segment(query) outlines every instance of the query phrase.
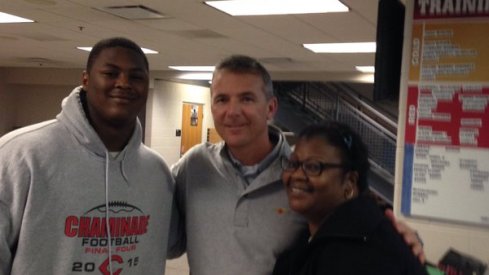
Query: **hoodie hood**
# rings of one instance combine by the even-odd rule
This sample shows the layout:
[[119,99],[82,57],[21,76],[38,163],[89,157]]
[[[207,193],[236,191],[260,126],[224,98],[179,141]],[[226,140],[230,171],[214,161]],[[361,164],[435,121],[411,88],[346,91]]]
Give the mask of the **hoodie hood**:
[[[62,109],[61,113],[57,115],[57,119],[72,133],[75,139],[89,151],[100,157],[105,157],[107,150],[99,136],[89,122],[83,107],[81,97],[81,93],[84,93],[81,86],[74,88],[70,95],[63,100],[61,105]],[[130,151],[135,150],[140,144],[142,137],[142,128],[139,120],[137,120],[134,132],[128,143],[120,154],[123,155]]]

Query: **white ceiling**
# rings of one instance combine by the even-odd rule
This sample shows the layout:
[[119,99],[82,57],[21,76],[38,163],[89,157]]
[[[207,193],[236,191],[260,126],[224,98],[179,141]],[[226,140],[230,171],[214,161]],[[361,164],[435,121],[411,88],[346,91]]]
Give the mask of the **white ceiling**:
[[[165,74],[169,65],[213,65],[226,56],[237,53],[249,55],[259,59],[271,71],[273,78],[283,80],[341,80],[352,79],[360,75],[355,70],[355,65],[374,65],[375,53],[351,54],[315,54],[302,47],[302,43],[339,42],[362,42],[375,41],[378,0],[340,0],[350,8],[349,13],[233,17],[205,5],[202,0],[143,0],[139,1],[125,0],[0,0],[0,11],[35,20],[35,24],[0,24],[0,67],[34,67],[83,68],[88,54],[75,48],[79,46],[91,46],[100,39],[115,36],[123,36],[135,40],[140,46],[158,51],[159,55],[148,55],[151,70]],[[166,16],[162,19],[128,20],[99,10],[108,6],[143,5]]]

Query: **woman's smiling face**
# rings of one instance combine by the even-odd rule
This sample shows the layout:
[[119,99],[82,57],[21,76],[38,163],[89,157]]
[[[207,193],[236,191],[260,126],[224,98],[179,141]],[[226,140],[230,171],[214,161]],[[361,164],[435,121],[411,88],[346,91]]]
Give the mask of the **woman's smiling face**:
[[282,179],[285,185],[291,209],[303,215],[310,221],[320,222],[333,211],[336,207],[345,202],[351,191],[351,184],[345,184],[352,180],[342,167],[324,167],[326,164],[334,164],[341,165],[343,161],[340,149],[332,146],[323,138],[317,136],[309,138],[300,138],[296,144],[295,148],[289,159],[292,162],[306,163],[306,165],[319,165],[323,167],[319,174],[320,175],[306,175],[301,165],[296,169],[285,169],[282,175]]

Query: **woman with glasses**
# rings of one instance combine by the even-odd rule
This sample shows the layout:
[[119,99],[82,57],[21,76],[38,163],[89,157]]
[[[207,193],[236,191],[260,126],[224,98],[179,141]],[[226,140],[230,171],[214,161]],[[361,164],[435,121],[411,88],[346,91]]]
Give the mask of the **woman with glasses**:
[[426,274],[424,268],[373,199],[367,195],[368,191],[367,173],[369,169],[367,148],[358,135],[347,126],[337,122],[327,122],[306,127],[299,135],[293,152],[289,158],[282,159],[282,179],[286,189],[291,209],[303,215],[307,220],[309,230],[298,243],[279,257],[274,269],[274,275],[351,274]]

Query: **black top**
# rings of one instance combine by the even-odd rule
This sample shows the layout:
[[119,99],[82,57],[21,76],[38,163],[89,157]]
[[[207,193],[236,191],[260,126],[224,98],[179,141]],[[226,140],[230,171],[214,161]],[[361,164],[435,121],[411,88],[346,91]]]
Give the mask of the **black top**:
[[427,274],[425,269],[414,255],[401,236],[376,204],[373,199],[366,197],[360,197],[341,205],[319,228],[313,239],[308,243],[309,233],[305,232],[299,242],[279,257],[275,266],[273,275],[315,275],[338,274],[366,274],[379,275],[384,274],[388,275],[407,274]]

